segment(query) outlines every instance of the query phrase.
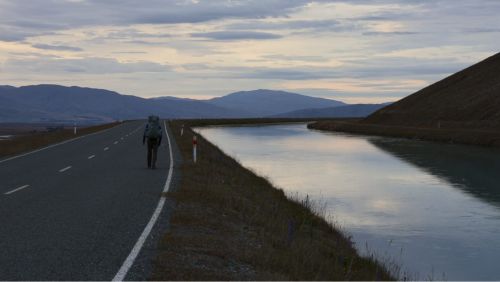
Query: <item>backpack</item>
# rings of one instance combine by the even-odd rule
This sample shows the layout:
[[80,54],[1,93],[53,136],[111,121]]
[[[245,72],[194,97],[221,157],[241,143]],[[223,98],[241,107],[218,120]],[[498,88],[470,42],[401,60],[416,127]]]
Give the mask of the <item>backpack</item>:
[[157,116],[149,116],[148,121],[148,125],[146,135],[146,137],[151,138],[159,138],[161,135],[161,128],[159,122],[159,117]]

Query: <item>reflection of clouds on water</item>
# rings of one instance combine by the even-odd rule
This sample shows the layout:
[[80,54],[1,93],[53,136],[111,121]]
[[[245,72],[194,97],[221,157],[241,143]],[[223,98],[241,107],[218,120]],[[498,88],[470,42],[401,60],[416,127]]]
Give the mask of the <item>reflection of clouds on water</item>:
[[384,212],[387,214],[389,214],[393,215],[401,210],[401,204],[393,200],[381,199],[376,199],[369,202],[370,207],[375,210],[379,212]]
[[[500,161],[498,155],[468,147],[454,146],[448,148],[417,141],[308,131],[305,125],[275,125],[271,126],[234,128],[230,127],[201,129],[202,134],[232,156],[236,156],[244,165],[265,176],[288,193],[308,194],[314,199],[324,200],[327,204],[327,218],[331,218],[351,234],[360,247],[367,241],[371,248],[398,257],[401,247],[405,250],[401,263],[425,276],[434,267],[435,272],[445,272],[448,279],[492,279],[500,277],[499,269],[490,262],[500,260],[500,211],[494,205],[497,191],[492,186],[488,189],[466,187],[456,188],[464,185],[489,183],[500,169],[494,164]],[[468,253],[480,253],[472,257]]]

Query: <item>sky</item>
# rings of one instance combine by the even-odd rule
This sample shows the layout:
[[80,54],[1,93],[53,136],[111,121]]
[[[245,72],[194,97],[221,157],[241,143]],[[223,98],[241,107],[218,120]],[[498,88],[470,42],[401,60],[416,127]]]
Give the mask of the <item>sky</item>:
[[124,94],[144,97],[173,96],[186,98],[205,99],[243,90],[266,89],[281,90],[354,103],[373,103],[395,101],[466,67],[497,53],[500,34],[500,1],[496,0],[372,0],[316,1],[294,0],[141,0],[0,0],[0,85],[60,84],[109,89]]

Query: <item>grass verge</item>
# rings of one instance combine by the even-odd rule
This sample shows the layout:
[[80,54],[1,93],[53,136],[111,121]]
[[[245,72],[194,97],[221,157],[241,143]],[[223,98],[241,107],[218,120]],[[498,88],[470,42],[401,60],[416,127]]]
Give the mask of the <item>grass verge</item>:
[[13,139],[0,141],[0,158],[11,156],[31,151],[70,139],[107,129],[115,126],[121,123],[109,123],[111,124],[106,124],[77,129],[77,135],[74,135],[73,129],[65,129],[54,132],[48,132],[36,133],[17,137]]
[[[184,160],[181,169],[182,177],[180,188],[165,195],[174,199],[176,206],[171,216],[170,229],[161,240],[152,280],[394,280],[387,270],[372,258],[363,258],[358,255],[349,239],[322,218],[321,213],[308,199],[289,199],[282,190],[276,188],[267,180],[246,169],[202,137],[198,136],[198,162],[194,164],[191,157],[191,141],[194,133],[189,126],[200,125],[195,121],[176,121],[169,123]],[[184,135],[180,136],[180,124],[185,124]]]
[[460,129],[438,128],[410,127],[403,126],[385,125],[361,123],[353,121],[331,121],[319,121],[308,125],[308,128],[320,130],[346,132],[351,133],[395,137],[399,137],[413,139],[417,139],[440,142],[465,144],[470,145],[491,146],[500,147],[500,131],[479,129]]

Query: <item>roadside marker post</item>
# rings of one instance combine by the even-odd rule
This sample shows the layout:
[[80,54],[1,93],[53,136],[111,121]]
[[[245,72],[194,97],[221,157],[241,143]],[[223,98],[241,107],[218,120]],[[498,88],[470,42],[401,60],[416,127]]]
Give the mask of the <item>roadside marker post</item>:
[[184,128],[184,123],[181,128],[181,134],[179,135],[183,136]]
[[74,135],[76,135],[77,134],[76,121],[74,124]]
[[193,142],[192,140],[193,146],[193,160],[195,164],[197,161],[197,137],[195,134],[193,137]]

